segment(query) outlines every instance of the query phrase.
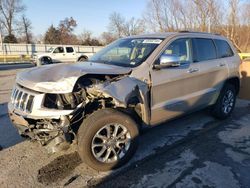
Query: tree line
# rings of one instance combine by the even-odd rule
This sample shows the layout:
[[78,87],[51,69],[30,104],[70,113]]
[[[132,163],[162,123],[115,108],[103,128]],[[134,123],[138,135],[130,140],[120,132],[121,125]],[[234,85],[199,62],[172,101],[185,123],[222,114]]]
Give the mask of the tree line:
[[235,46],[239,51],[250,51],[250,2],[245,1],[241,0],[199,0],[150,0],[147,5],[146,12],[144,15],[144,19],[147,24],[147,28],[153,28],[153,31],[157,31],[164,32],[168,31],[187,30],[209,32],[220,34],[230,39]]
[[208,32],[217,33],[225,36],[231,40],[238,50],[243,52],[250,51],[250,2],[239,0],[227,0],[223,1],[219,0],[148,0],[145,10],[140,18],[133,18],[127,19],[119,13],[115,12],[111,13],[109,17],[109,22],[105,31],[98,37],[94,37],[91,31],[84,29],[82,33],[77,35],[73,32],[77,26],[77,21],[72,17],[61,20],[57,26],[51,25],[41,37],[34,37],[32,34],[32,26],[30,21],[24,14],[26,9],[21,0],[0,0],[0,31],[4,38],[4,42],[24,42],[29,43],[38,41],[50,44],[70,44],[93,45],[105,45],[117,39],[122,37],[144,33],[161,32],[171,32],[185,30]]

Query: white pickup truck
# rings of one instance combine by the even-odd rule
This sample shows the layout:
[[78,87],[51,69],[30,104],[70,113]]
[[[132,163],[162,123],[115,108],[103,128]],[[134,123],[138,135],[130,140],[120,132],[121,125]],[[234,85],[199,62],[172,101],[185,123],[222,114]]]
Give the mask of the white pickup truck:
[[69,46],[58,46],[54,48],[52,46],[47,52],[43,53],[39,53],[32,56],[32,62],[38,66],[49,64],[58,63],[69,62],[86,61],[94,53],[77,53],[74,48],[75,47]]

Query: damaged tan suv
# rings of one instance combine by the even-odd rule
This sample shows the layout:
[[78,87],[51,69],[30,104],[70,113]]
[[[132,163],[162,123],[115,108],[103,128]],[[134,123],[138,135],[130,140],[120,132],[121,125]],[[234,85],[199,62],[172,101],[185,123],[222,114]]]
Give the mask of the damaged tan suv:
[[233,111],[240,84],[239,77],[239,71],[240,59],[230,42],[225,38],[216,34],[188,32],[177,32],[175,33],[168,33],[134,36],[117,40],[90,58],[88,62],[81,62],[73,64],[59,64],[33,68],[18,74],[9,105],[9,115],[21,135],[26,136],[38,141],[52,152],[62,149],[73,143],[77,143],[78,152],[83,161],[93,168],[103,171],[119,167],[130,159],[136,150],[138,142],[139,130],[142,125],[154,126],[172,118],[210,106],[213,115],[221,119],[228,117]]

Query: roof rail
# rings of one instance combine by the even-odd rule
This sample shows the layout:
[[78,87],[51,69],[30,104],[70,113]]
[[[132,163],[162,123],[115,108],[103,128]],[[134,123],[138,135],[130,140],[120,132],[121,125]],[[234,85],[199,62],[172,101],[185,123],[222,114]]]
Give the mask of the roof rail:
[[219,35],[221,34],[215,33],[202,32],[196,31],[192,31],[184,30],[180,30],[182,31],[178,31],[178,33],[195,33],[204,34],[208,34]]

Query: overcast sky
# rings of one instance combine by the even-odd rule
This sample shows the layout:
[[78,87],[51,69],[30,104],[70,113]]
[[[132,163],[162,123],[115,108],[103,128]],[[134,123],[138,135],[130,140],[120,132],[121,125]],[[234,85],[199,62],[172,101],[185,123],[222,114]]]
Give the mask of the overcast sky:
[[32,30],[35,35],[44,34],[47,29],[51,24],[58,25],[59,21],[64,19],[66,17],[72,17],[76,20],[78,25],[74,33],[80,34],[84,29],[92,31],[95,36],[99,36],[102,32],[107,30],[107,26],[109,22],[109,15],[113,12],[117,12],[127,18],[135,17],[136,18],[140,18],[145,10],[148,0],[23,0],[23,2],[27,8],[25,15],[31,20],[33,28]]

